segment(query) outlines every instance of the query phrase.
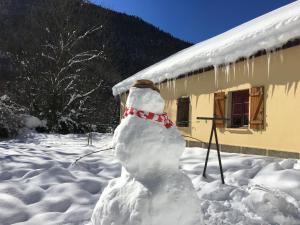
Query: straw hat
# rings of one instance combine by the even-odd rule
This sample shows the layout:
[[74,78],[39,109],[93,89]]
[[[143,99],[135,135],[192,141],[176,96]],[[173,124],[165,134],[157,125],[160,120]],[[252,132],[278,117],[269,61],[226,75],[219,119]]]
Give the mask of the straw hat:
[[153,90],[158,91],[156,92],[160,93],[159,89],[157,88],[151,80],[143,79],[139,80],[136,80],[132,86],[132,87],[141,88],[151,88]]

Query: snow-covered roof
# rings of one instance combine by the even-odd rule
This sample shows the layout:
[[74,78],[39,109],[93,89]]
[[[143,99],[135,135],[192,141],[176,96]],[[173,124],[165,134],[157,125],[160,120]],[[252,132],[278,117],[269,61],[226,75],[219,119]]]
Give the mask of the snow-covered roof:
[[151,80],[155,83],[159,83],[165,80],[175,78],[183,74],[210,66],[216,66],[233,62],[242,57],[249,57],[257,52],[261,50],[271,50],[280,47],[288,41],[300,37],[300,2],[299,0],[264,15],[243,24],[224,33],[194,45],[179,52],[139,72],[117,84],[113,88],[113,95],[117,95],[127,91],[135,80],[142,79],[147,79]]

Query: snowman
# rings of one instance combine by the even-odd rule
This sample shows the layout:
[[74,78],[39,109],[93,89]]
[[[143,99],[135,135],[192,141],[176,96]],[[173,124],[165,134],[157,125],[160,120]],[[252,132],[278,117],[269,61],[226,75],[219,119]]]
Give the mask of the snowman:
[[130,89],[126,104],[126,108],[122,121],[115,131],[113,139],[113,145],[115,149],[115,155],[122,164],[122,168],[121,177],[111,180],[103,192],[93,212],[91,223],[93,225],[202,225],[201,218],[200,201],[189,178],[184,173],[179,170],[179,159],[185,148],[185,142],[175,126],[163,112],[165,103],[158,90],[150,80],[138,80]]

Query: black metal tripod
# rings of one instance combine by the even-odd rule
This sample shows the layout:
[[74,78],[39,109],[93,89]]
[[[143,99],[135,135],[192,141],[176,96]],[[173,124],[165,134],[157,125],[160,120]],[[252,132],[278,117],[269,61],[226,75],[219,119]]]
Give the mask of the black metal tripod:
[[206,177],[206,173],[207,165],[209,157],[210,150],[212,141],[213,133],[215,136],[215,141],[217,150],[219,165],[220,170],[221,178],[223,184],[225,183],[224,180],[222,165],[220,153],[219,146],[215,121],[218,120],[226,121],[230,119],[225,118],[209,117],[197,117],[197,119],[204,120],[210,120],[212,121],[212,125],[210,137],[208,147],[207,152],[204,169],[203,172],[203,177],[207,178]]

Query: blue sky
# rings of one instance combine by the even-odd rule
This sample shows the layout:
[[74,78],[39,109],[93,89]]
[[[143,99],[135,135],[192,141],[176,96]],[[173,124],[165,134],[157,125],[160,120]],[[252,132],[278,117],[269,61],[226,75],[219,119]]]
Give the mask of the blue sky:
[[130,15],[135,15],[178,38],[195,43],[202,41],[226,31],[241,24],[257,17],[289,3],[294,2],[294,0],[184,0],[101,0],[92,0],[92,2],[102,5],[115,11],[123,12]]

